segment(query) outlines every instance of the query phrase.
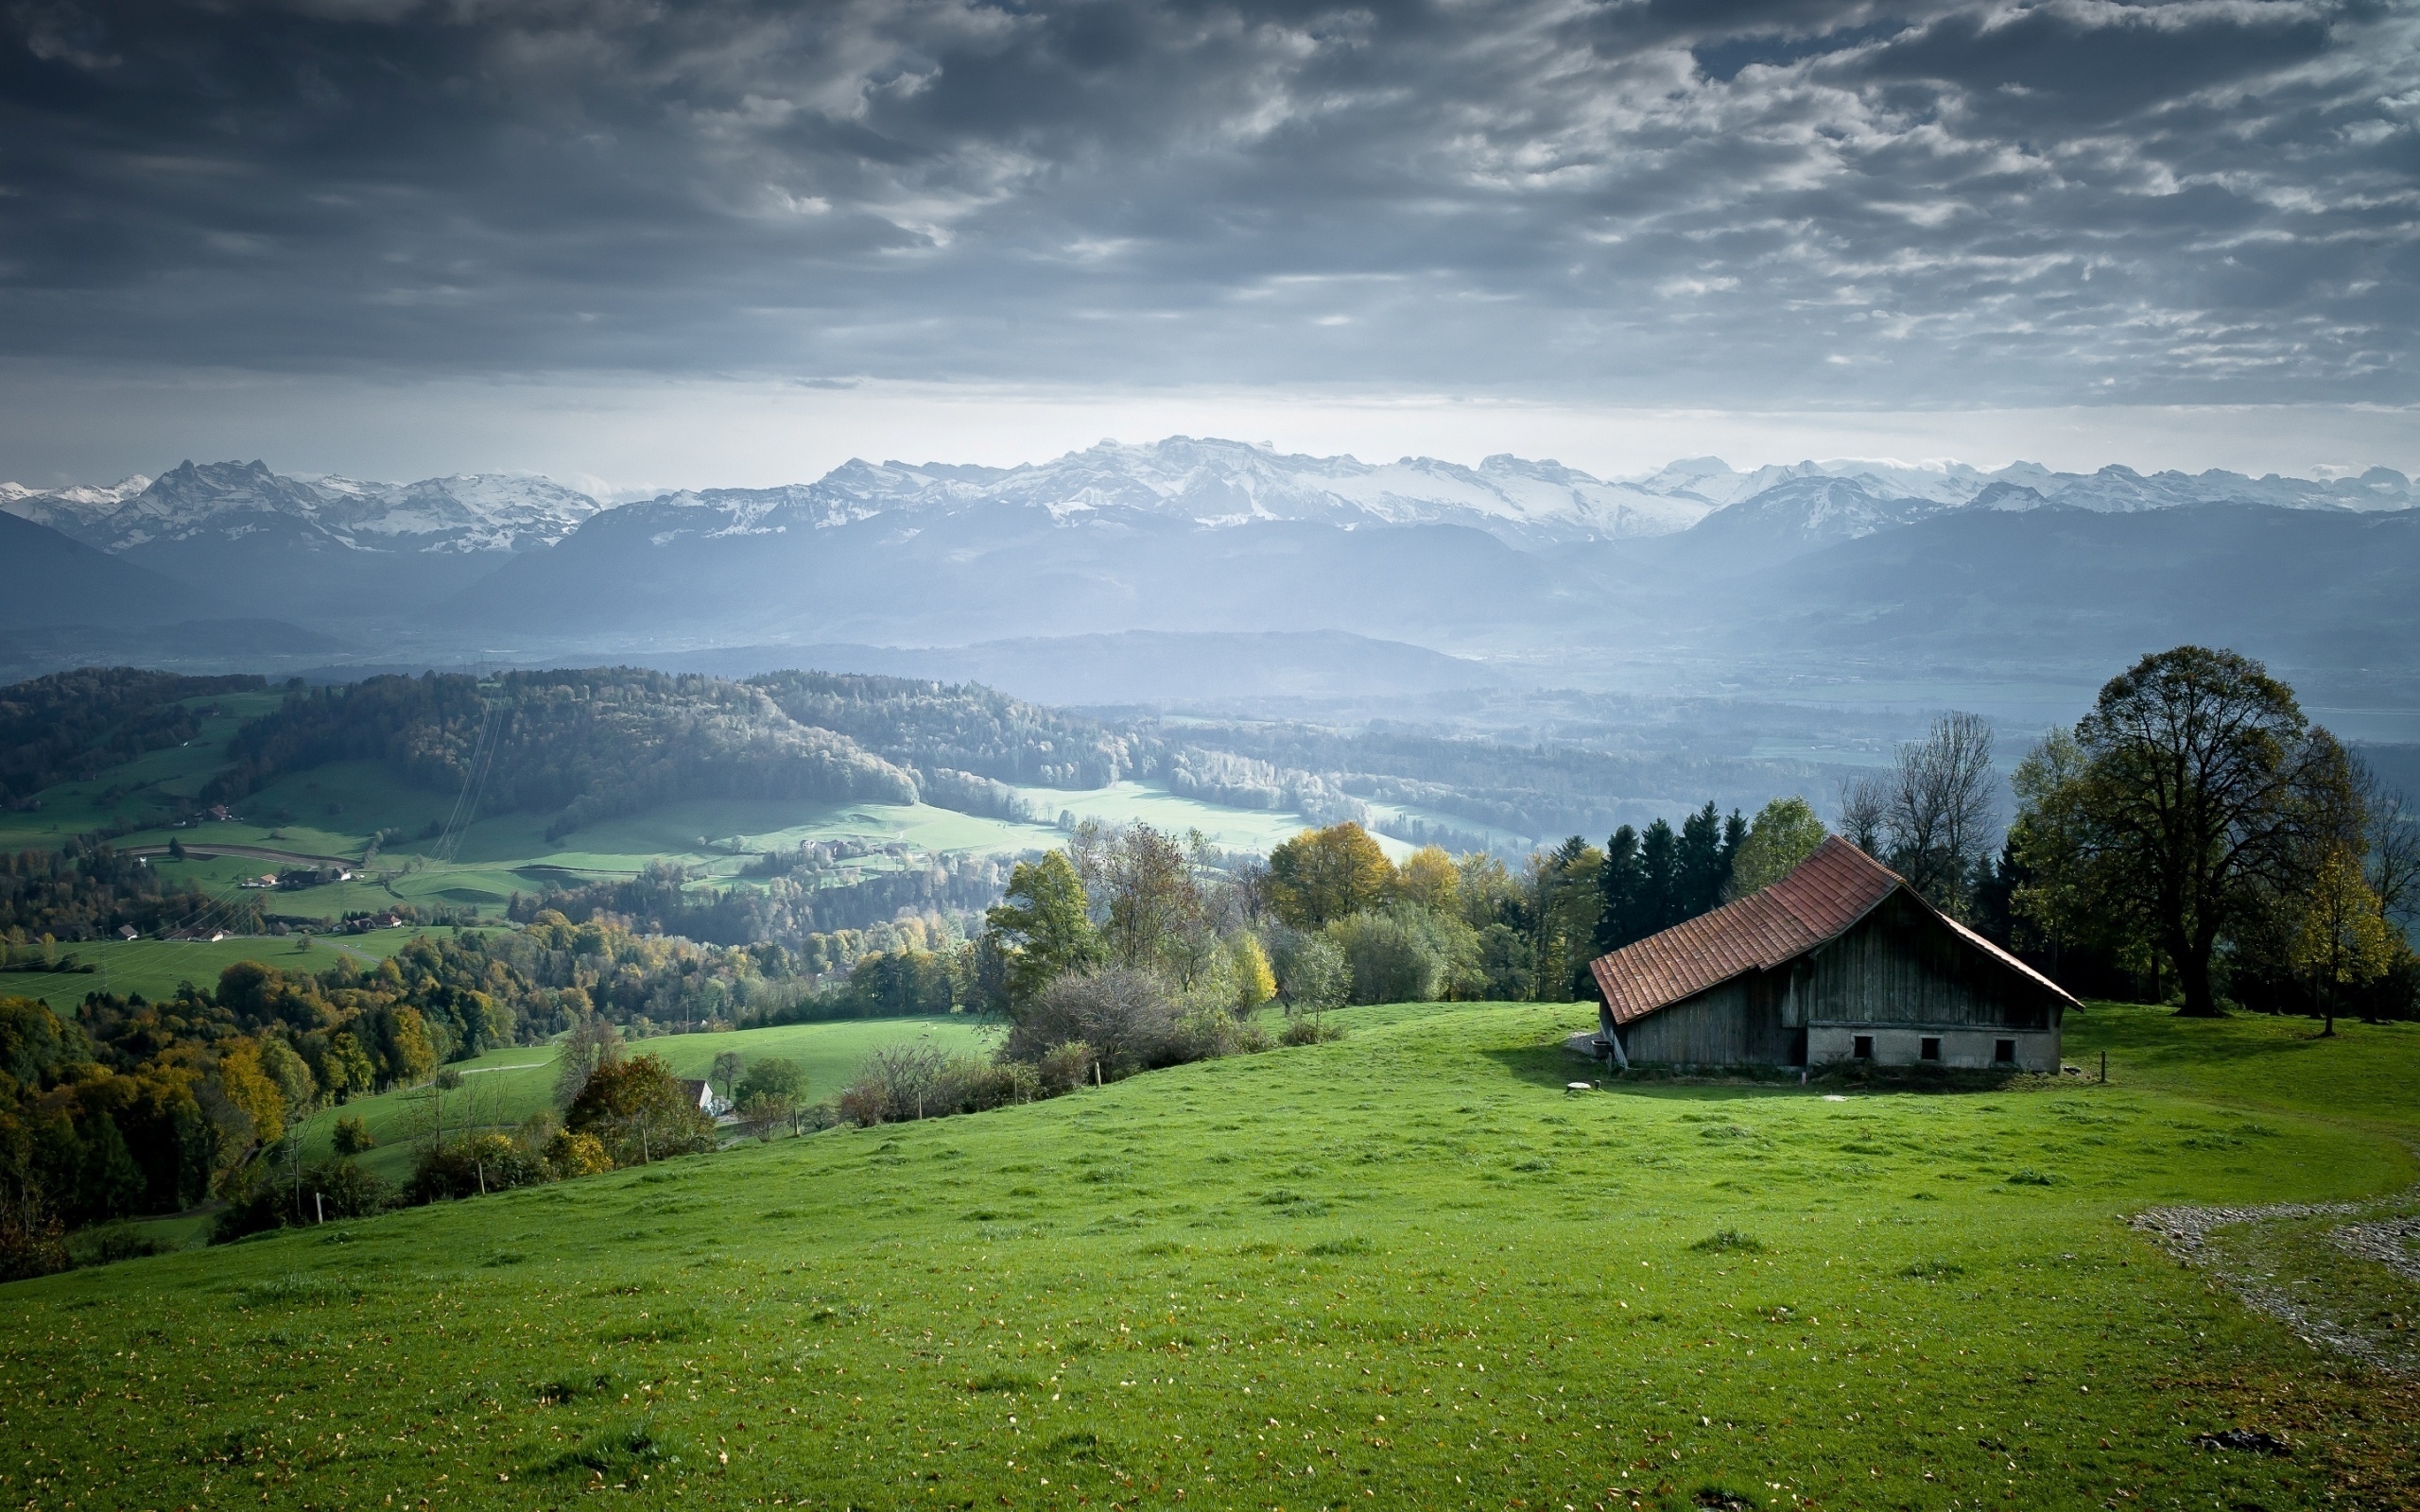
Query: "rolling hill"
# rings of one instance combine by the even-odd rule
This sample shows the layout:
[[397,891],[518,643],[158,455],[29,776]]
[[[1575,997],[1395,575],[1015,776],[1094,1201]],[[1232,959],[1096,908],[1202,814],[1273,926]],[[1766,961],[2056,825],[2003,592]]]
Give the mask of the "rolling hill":
[[[2072,1059],[2112,1049],[2112,1077],[1954,1097],[1644,1083],[1569,1092],[1565,1007],[1437,1005],[1353,1010],[1345,1042],[1201,1063],[997,1113],[828,1133],[0,1287],[0,1371],[11,1383],[12,1489],[98,1503],[184,1503],[230,1494],[274,1507],[450,1499],[538,1508],[597,1491],[714,1505],[1789,1507],[2410,1504],[2420,1451],[2411,1389],[2390,1374],[2352,1372],[2114,1219],[2159,1204],[2369,1199],[2410,1181],[2416,1039],[2404,1024],[2317,1042],[2266,1021],[2191,1024],[2151,1010],[2096,1007],[2070,1031]],[[2259,1267],[2379,1350],[2410,1347],[2375,1314],[2413,1296],[2262,1229]]]

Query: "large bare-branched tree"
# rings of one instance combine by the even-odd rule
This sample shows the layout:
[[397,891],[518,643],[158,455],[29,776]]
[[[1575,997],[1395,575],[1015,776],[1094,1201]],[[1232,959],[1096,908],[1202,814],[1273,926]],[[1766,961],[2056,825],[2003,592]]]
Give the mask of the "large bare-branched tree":
[[1951,712],[1934,722],[1924,740],[1901,746],[1894,770],[1880,785],[1881,826],[1888,838],[1890,861],[1927,900],[1954,916],[1965,915],[1976,867],[1984,859],[1994,839],[1998,778],[1993,768],[1993,737],[1990,726],[1979,714]]

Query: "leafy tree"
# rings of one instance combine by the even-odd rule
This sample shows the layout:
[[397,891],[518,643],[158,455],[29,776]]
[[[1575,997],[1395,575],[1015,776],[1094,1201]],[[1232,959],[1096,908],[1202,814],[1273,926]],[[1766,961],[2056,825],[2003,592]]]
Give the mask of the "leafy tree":
[[2302,922],[2292,946],[2292,964],[2312,982],[2325,1017],[2323,1037],[2331,1037],[2341,997],[2349,990],[2357,990],[2385,975],[2394,960],[2395,936],[2363,873],[2360,858],[2349,846],[2331,846],[2319,862],[2301,907]]
[[1311,931],[1382,903],[1394,887],[1395,869],[1382,850],[1357,823],[1348,821],[1319,830],[1304,832],[1280,844],[1270,853],[1269,867],[1272,903],[1280,919],[1295,930]]
[[2149,656],[2108,683],[2074,733],[2073,769],[2044,789],[2048,773],[2035,782],[2025,820],[2027,862],[2042,873],[2052,914],[2124,899],[2145,924],[2145,941],[2176,966],[2188,1017],[2219,1013],[2211,963],[2221,938],[2262,909],[2269,895],[2295,892],[2358,809],[2341,747],[2325,731],[2309,727],[2291,692],[2256,662],[2230,651],[2184,646]]
[[1111,828],[1089,824],[1081,828],[1068,850],[1092,908],[1099,912],[1099,935],[1110,960],[1131,968],[1163,970],[1182,981],[1190,980],[1207,924],[1205,900],[1194,878],[1191,862],[1175,837],[1144,823]]
[[1744,897],[1778,881],[1821,846],[1828,832],[1804,799],[1793,795],[1772,799],[1758,812],[1734,859],[1730,887],[1735,896]]
[[989,933],[1005,963],[1008,993],[1012,1016],[1056,977],[1101,963],[1107,955],[1092,921],[1084,885],[1067,854],[1054,850],[1036,862],[1018,864],[1012,872],[1002,902],[986,912]]
[[620,1061],[624,1052],[624,1040],[618,1028],[601,1017],[591,1014],[579,1020],[562,1040],[557,1057],[558,1070],[554,1098],[557,1107],[567,1109],[576,1103],[592,1076],[601,1068]]
[[374,1146],[375,1141],[364,1119],[356,1115],[348,1115],[336,1120],[332,1137],[332,1148],[337,1156],[352,1157],[365,1153]]
[[712,1123],[696,1106],[661,1057],[650,1054],[599,1066],[594,1071],[565,1116],[565,1129],[574,1133],[596,1136],[618,1164],[648,1163],[654,1159],[712,1148],[716,1139]]
[[757,1096],[802,1097],[806,1090],[805,1078],[795,1061],[783,1057],[762,1057],[748,1066],[736,1084],[734,1094],[738,1101]]
[[1397,870],[1395,895],[1434,914],[1448,917],[1458,912],[1462,873],[1456,862],[1441,846],[1428,845],[1414,852]]
[[1350,974],[1352,1001],[1361,1004],[1431,1001],[1443,996],[1461,957],[1475,956],[1477,943],[1466,925],[1400,902],[1381,910],[1357,915],[1334,926],[1330,933],[1341,951]]
[[718,1083],[721,1096],[725,1102],[735,1105],[736,1099],[735,1091],[737,1081],[746,1068],[746,1057],[735,1051],[721,1051],[715,1056],[706,1078],[711,1086]]
[[1352,973],[1343,950],[1329,936],[1323,934],[1296,934],[1282,939],[1275,970],[1279,996],[1288,1013],[1320,1015],[1349,1001],[1353,983]]
[[1257,938],[1248,933],[1238,933],[1230,946],[1232,974],[1236,989],[1235,1007],[1239,1014],[1251,1014],[1275,996],[1277,989],[1275,978],[1267,954]]

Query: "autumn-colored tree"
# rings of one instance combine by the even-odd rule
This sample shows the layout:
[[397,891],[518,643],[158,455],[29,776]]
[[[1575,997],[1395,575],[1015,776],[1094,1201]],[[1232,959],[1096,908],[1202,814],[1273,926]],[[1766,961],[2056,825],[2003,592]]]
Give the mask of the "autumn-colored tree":
[[1429,845],[1414,852],[1396,871],[1395,895],[1434,914],[1444,916],[1457,915],[1462,873],[1453,857],[1440,846]]
[[2325,1016],[2324,1037],[2331,1037],[2341,997],[2383,976],[2394,960],[2395,940],[2377,896],[2365,879],[2361,860],[2348,845],[2331,847],[2316,866],[2309,891],[2302,904],[2302,920],[2293,944],[2294,966],[2312,983]]
[[1240,1013],[1247,1014],[1255,1011],[1276,995],[1276,982],[1270,961],[1258,939],[1250,934],[1237,934],[1230,945],[1232,973],[1236,988],[1236,1009]]
[[620,1164],[646,1163],[657,1158],[712,1148],[715,1141],[713,1123],[699,1109],[663,1058],[651,1054],[596,1067],[566,1114],[565,1126],[571,1133],[595,1135]]
[[1303,832],[1275,848],[1269,860],[1271,901],[1281,919],[1295,929],[1309,931],[1380,905],[1395,888],[1396,869],[1374,840],[1357,823],[1346,821],[1324,829]]

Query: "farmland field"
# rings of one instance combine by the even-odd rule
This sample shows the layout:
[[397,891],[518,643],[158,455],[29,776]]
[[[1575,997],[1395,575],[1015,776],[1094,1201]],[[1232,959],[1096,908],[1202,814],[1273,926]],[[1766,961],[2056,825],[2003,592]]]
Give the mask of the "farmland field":
[[[2152,1204],[2371,1197],[2412,1181],[2420,1030],[2354,1026],[2314,1047],[2307,1022],[2199,1023],[2099,1005],[2071,1023],[2071,1061],[2112,1049],[2111,1085],[2066,1080],[1962,1096],[1647,1083],[1570,1093],[1559,1038],[1586,1020],[1569,1005],[1355,1009],[1346,1041],[1168,1070],[1052,1102],[968,1118],[840,1132],[0,1288],[0,1489],[31,1504],[557,1505],[593,1488],[671,1505],[1615,1508],[2412,1505],[2420,1436],[2411,1388],[2326,1356],[2169,1260],[2119,1219]],[[2198,1447],[2195,1436],[2241,1426],[2289,1441],[2284,1457]]]

